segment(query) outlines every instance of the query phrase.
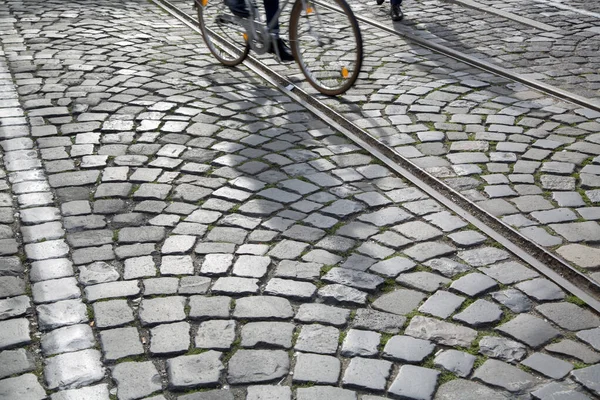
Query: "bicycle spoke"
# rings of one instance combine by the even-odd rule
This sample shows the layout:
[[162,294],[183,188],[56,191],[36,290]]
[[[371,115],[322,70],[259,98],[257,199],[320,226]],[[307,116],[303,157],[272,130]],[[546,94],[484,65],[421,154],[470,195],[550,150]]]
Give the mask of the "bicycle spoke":
[[300,14],[294,17],[291,28],[293,35],[291,44],[301,69],[311,84],[321,92],[327,94],[340,94],[347,90],[355,81],[360,71],[362,59],[362,42],[356,21],[353,16],[348,14],[349,8],[343,4],[341,0],[331,0],[330,3],[339,11],[311,3],[304,9],[300,9],[300,3],[295,4],[295,11]]
[[235,22],[235,18],[225,4],[223,0],[199,0],[198,15],[200,26],[204,40],[212,54],[223,64],[231,66],[241,63],[247,55],[249,50],[247,35],[242,27]]

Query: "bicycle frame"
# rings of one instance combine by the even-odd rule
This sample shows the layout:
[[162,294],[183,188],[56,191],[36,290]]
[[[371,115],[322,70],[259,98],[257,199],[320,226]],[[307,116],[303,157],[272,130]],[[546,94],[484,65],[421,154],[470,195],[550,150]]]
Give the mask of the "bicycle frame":
[[[277,22],[283,11],[292,0],[282,0],[272,20],[267,24],[260,22],[261,13],[255,0],[245,0],[246,6],[250,13],[250,18],[241,18],[236,16],[232,16],[234,20],[233,22],[245,28],[248,35],[248,41],[251,49],[257,54],[263,54],[269,51],[272,45],[277,53],[277,47],[275,44],[277,38],[273,31],[274,31]],[[302,2],[305,9],[308,7],[308,0],[293,0]],[[317,16],[319,23],[322,23],[320,16]],[[313,36],[317,32],[311,29]],[[315,38],[320,42],[318,35]]]

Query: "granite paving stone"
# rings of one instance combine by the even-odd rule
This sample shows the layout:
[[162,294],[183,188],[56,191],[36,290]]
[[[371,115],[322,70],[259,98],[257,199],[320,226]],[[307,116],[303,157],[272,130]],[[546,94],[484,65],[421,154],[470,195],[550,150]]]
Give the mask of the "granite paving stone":
[[212,292],[216,294],[235,294],[239,295],[246,294],[253,294],[258,293],[258,280],[254,278],[223,277],[219,277],[213,285]]
[[33,355],[29,352],[22,348],[12,350],[7,350],[0,352],[0,379],[2,379],[18,374],[31,371],[35,369],[35,365]]
[[538,301],[542,301],[561,300],[565,297],[565,293],[554,283],[544,278],[538,278],[532,280],[526,281],[516,285],[516,288],[522,291],[529,296]]
[[335,354],[338,348],[339,332],[337,328],[316,324],[312,324],[310,325],[303,325],[300,330],[294,349],[298,351],[322,354]]
[[377,299],[372,303],[372,307],[378,310],[400,315],[405,315],[410,313],[417,308],[421,301],[425,299],[426,296],[422,293],[417,291],[406,289],[399,289],[392,292],[384,294]]
[[262,385],[256,385],[254,386],[249,386],[247,392],[247,400],[291,400],[292,393],[290,388],[286,386]]
[[546,399],[559,398],[567,400],[588,400],[590,399],[587,395],[577,391],[573,384],[568,386],[562,383],[552,382],[532,392],[532,396],[536,399]]
[[495,304],[482,299],[478,299],[473,303],[459,313],[454,315],[452,319],[458,321],[462,322],[470,326],[474,326],[476,327],[494,323],[500,320],[503,314],[502,309]]
[[330,386],[314,386],[316,387],[303,388],[299,388],[296,393],[297,397],[297,400],[357,400],[357,395],[354,391]]
[[572,331],[576,331],[593,328],[600,326],[600,318],[588,310],[571,303],[563,302],[558,303],[547,303],[536,307],[536,310],[539,312],[545,317],[560,327]]
[[434,292],[438,289],[450,283],[451,280],[440,275],[428,272],[420,271],[416,272],[402,273],[396,278],[396,282],[402,285],[412,288],[427,292]]
[[554,328],[548,323],[541,319],[528,314],[519,314],[517,317],[497,327],[497,330],[510,336],[517,340],[522,342],[534,348],[538,348],[539,347],[556,337],[560,335],[560,332]]
[[479,341],[479,353],[491,357],[503,360],[503,361],[512,362],[518,361],[524,358],[527,354],[527,348],[523,344],[503,337],[485,336]]
[[117,385],[117,396],[120,400],[123,399],[131,400],[147,396],[162,389],[161,379],[158,371],[151,361],[145,361],[143,362],[124,362],[116,365],[112,370],[112,376]]
[[498,287],[497,282],[491,278],[483,274],[479,273],[470,273],[452,282],[450,288],[465,294],[469,296],[475,296],[490,290]]
[[376,275],[345,268],[333,268],[322,277],[325,282],[336,283],[356,288],[361,290],[374,291],[384,282],[383,278]]
[[328,384],[333,385],[337,384],[340,375],[341,367],[341,363],[336,357],[324,355],[304,353],[295,353],[295,364],[293,374],[293,382],[313,382],[317,384]]
[[294,312],[289,301],[286,299],[280,297],[270,296],[252,296],[250,297],[246,297],[236,300],[233,314],[234,318],[250,320],[265,320],[286,319],[291,318],[294,314]]
[[126,300],[111,300],[107,301],[97,302],[93,304],[95,323],[97,327],[102,328],[121,326],[134,321],[134,317],[132,308],[128,304]]
[[596,395],[600,395],[600,380],[598,379],[600,376],[600,365],[596,364],[596,365],[591,366],[573,371],[571,374],[574,380],[582,385],[591,392]]
[[227,379],[231,384],[238,384],[259,383],[272,381],[280,379],[289,373],[290,361],[287,353],[282,350],[238,350],[230,360]]
[[408,336],[397,335],[389,339],[383,350],[383,357],[406,363],[420,363],[435,350],[435,344],[427,340],[419,339]]
[[54,303],[40,305],[36,307],[37,316],[40,329],[44,331],[58,328],[64,326],[88,322],[87,310],[86,307],[81,300],[77,299],[78,300],[65,300]]
[[190,308],[189,313],[189,317],[195,319],[227,318],[229,317],[232,298],[225,296],[213,296],[209,297],[201,296],[191,296],[189,299],[189,304]]
[[511,392],[517,392],[529,389],[538,383],[536,377],[509,364],[499,361],[491,359],[487,359],[482,366],[475,370],[473,377],[478,380],[491,385],[500,387]]
[[367,304],[368,294],[357,289],[338,284],[333,284],[331,285],[326,285],[318,289],[317,295],[324,303],[333,304],[362,305]]
[[342,308],[319,304],[302,304],[298,309],[295,316],[295,320],[306,323],[314,323],[316,322],[336,326],[341,326],[346,324],[350,316],[350,310]]
[[182,353],[188,351],[190,344],[190,324],[186,322],[177,322],[179,323],[166,324],[155,326],[150,331],[151,338],[150,345],[150,353],[158,355]]
[[436,393],[436,400],[475,400],[479,399],[502,400],[506,400],[510,398],[510,394],[504,391],[499,391],[479,383],[473,381],[461,379],[457,379],[441,384]]
[[199,387],[209,387],[217,385],[220,379],[224,366],[221,360],[222,354],[215,351],[208,351],[208,352],[196,355],[186,355],[167,360],[167,374],[169,381],[169,386],[175,390],[184,390]]
[[352,327],[359,329],[367,329],[390,334],[397,334],[404,325],[406,321],[406,317],[390,313],[382,312],[370,309],[361,308],[357,310],[357,312],[352,322]]
[[47,398],[46,392],[38,381],[37,377],[33,374],[26,374],[1,380],[0,381],[0,398],[7,399],[14,399],[16,398],[30,400],[41,400]]
[[132,356],[143,354],[144,351],[138,330],[134,327],[126,327],[124,328],[120,328],[105,330],[100,333],[100,339],[105,359],[112,361],[122,358]]
[[402,365],[397,376],[389,388],[389,392],[396,396],[410,399],[421,400],[429,400],[433,398],[437,384],[438,377],[440,372],[432,369],[409,365]]
[[104,379],[104,368],[101,362],[101,355],[99,351],[92,349],[88,349],[75,352],[60,354],[52,358],[46,359],[44,369],[44,377],[48,388],[53,389],[61,389],[76,388],[89,385]]
[[465,299],[447,291],[439,290],[431,296],[419,307],[418,311],[422,313],[428,314],[445,319],[455,312],[461,305]]
[[81,324],[68,326],[54,330],[42,336],[41,341],[42,350],[46,355],[50,355],[68,352],[81,350],[94,347],[96,343],[91,327],[89,325]]
[[150,325],[167,322],[173,322],[180,321],[186,318],[184,307],[186,303],[186,298],[179,296],[172,296],[163,298],[145,299],[140,303],[139,316],[140,320],[143,325]]
[[437,353],[434,359],[434,365],[439,368],[442,368],[461,377],[466,377],[471,373],[476,357],[471,354],[451,349],[443,351]]
[[515,289],[507,289],[505,290],[491,293],[491,296],[494,300],[508,308],[513,312],[518,313],[526,312],[530,310],[533,306],[532,301],[524,294],[520,291]]
[[576,336],[580,339],[592,346],[596,350],[600,351],[600,328],[593,328],[595,329],[584,330],[577,333]]
[[510,284],[537,277],[540,275],[533,270],[526,267],[520,263],[510,261],[495,264],[489,267],[480,268],[480,271],[503,284]]
[[381,334],[371,331],[366,331],[354,329],[350,329],[347,333],[342,344],[340,355],[347,357],[363,356],[368,357],[377,355],[379,346],[381,339]]
[[476,339],[477,331],[466,327],[427,317],[420,316],[416,316],[411,319],[409,324],[404,333],[407,335],[422,339],[430,340],[443,345],[452,346],[470,347],[471,343]]
[[427,261],[423,264],[439,272],[443,275],[447,277],[451,277],[471,270],[471,267],[463,263],[458,262],[448,258],[443,257]]
[[554,379],[560,379],[567,375],[573,368],[573,365],[569,363],[543,353],[534,353],[520,363],[544,375]]
[[241,333],[241,346],[246,348],[263,347],[273,347],[292,348],[292,338],[295,327],[293,324],[282,322],[253,322],[243,325]]
[[17,346],[22,346],[28,344],[32,341],[29,330],[29,321],[24,318],[19,318],[17,319],[12,319],[4,321],[0,321],[0,349],[10,349]]
[[388,361],[357,357],[353,357],[351,360],[342,377],[342,386],[347,387],[354,387],[360,389],[379,392],[384,391],[392,368],[392,363]]
[[600,354],[591,350],[583,344],[569,339],[564,339],[559,342],[551,344],[545,347],[545,350],[552,353],[568,356],[579,360],[587,364],[594,364],[600,362]]

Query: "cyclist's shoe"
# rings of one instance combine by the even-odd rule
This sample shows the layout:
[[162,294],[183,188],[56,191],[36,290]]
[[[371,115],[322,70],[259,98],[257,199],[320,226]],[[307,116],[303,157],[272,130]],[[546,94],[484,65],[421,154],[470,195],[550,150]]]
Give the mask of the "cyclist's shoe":
[[246,4],[244,0],[224,0],[225,4],[229,7],[230,11],[236,16],[240,17],[241,18],[246,18],[250,15],[246,7]]
[[[284,40],[280,38],[279,37],[276,41],[277,51],[279,55],[281,63],[282,62],[290,62],[294,61],[294,58],[292,54],[291,50]],[[276,49],[271,48],[270,53],[277,54],[275,50]]]
[[381,5],[383,4],[385,0],[376,0],[377,5]]
[[392,21],[399,21],[403,19],[403,13],[402,13],[400,5],[393,5],[392,4],[390,13]]

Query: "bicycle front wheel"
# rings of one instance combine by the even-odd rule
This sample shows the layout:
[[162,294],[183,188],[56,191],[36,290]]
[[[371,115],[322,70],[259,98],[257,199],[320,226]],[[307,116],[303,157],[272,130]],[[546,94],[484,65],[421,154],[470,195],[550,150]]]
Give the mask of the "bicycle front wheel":
[[347,91],[355,82],[358,77],[362,65],[363,53],[362,38],[357,20],[345,0],[297,0],[293,7],[290,18],[290,43],[293,54],[302,72],[312,86],[320,92],[326,95],[338,95]]
[[229,66],[234,66],[240,64],[247,56],[250,48],[247,39],[247,35],[243,27],[235,22],[235,18],[223,0],[196,0],[197,6],[199,23],[203,38],[210,52],[223,64]]

